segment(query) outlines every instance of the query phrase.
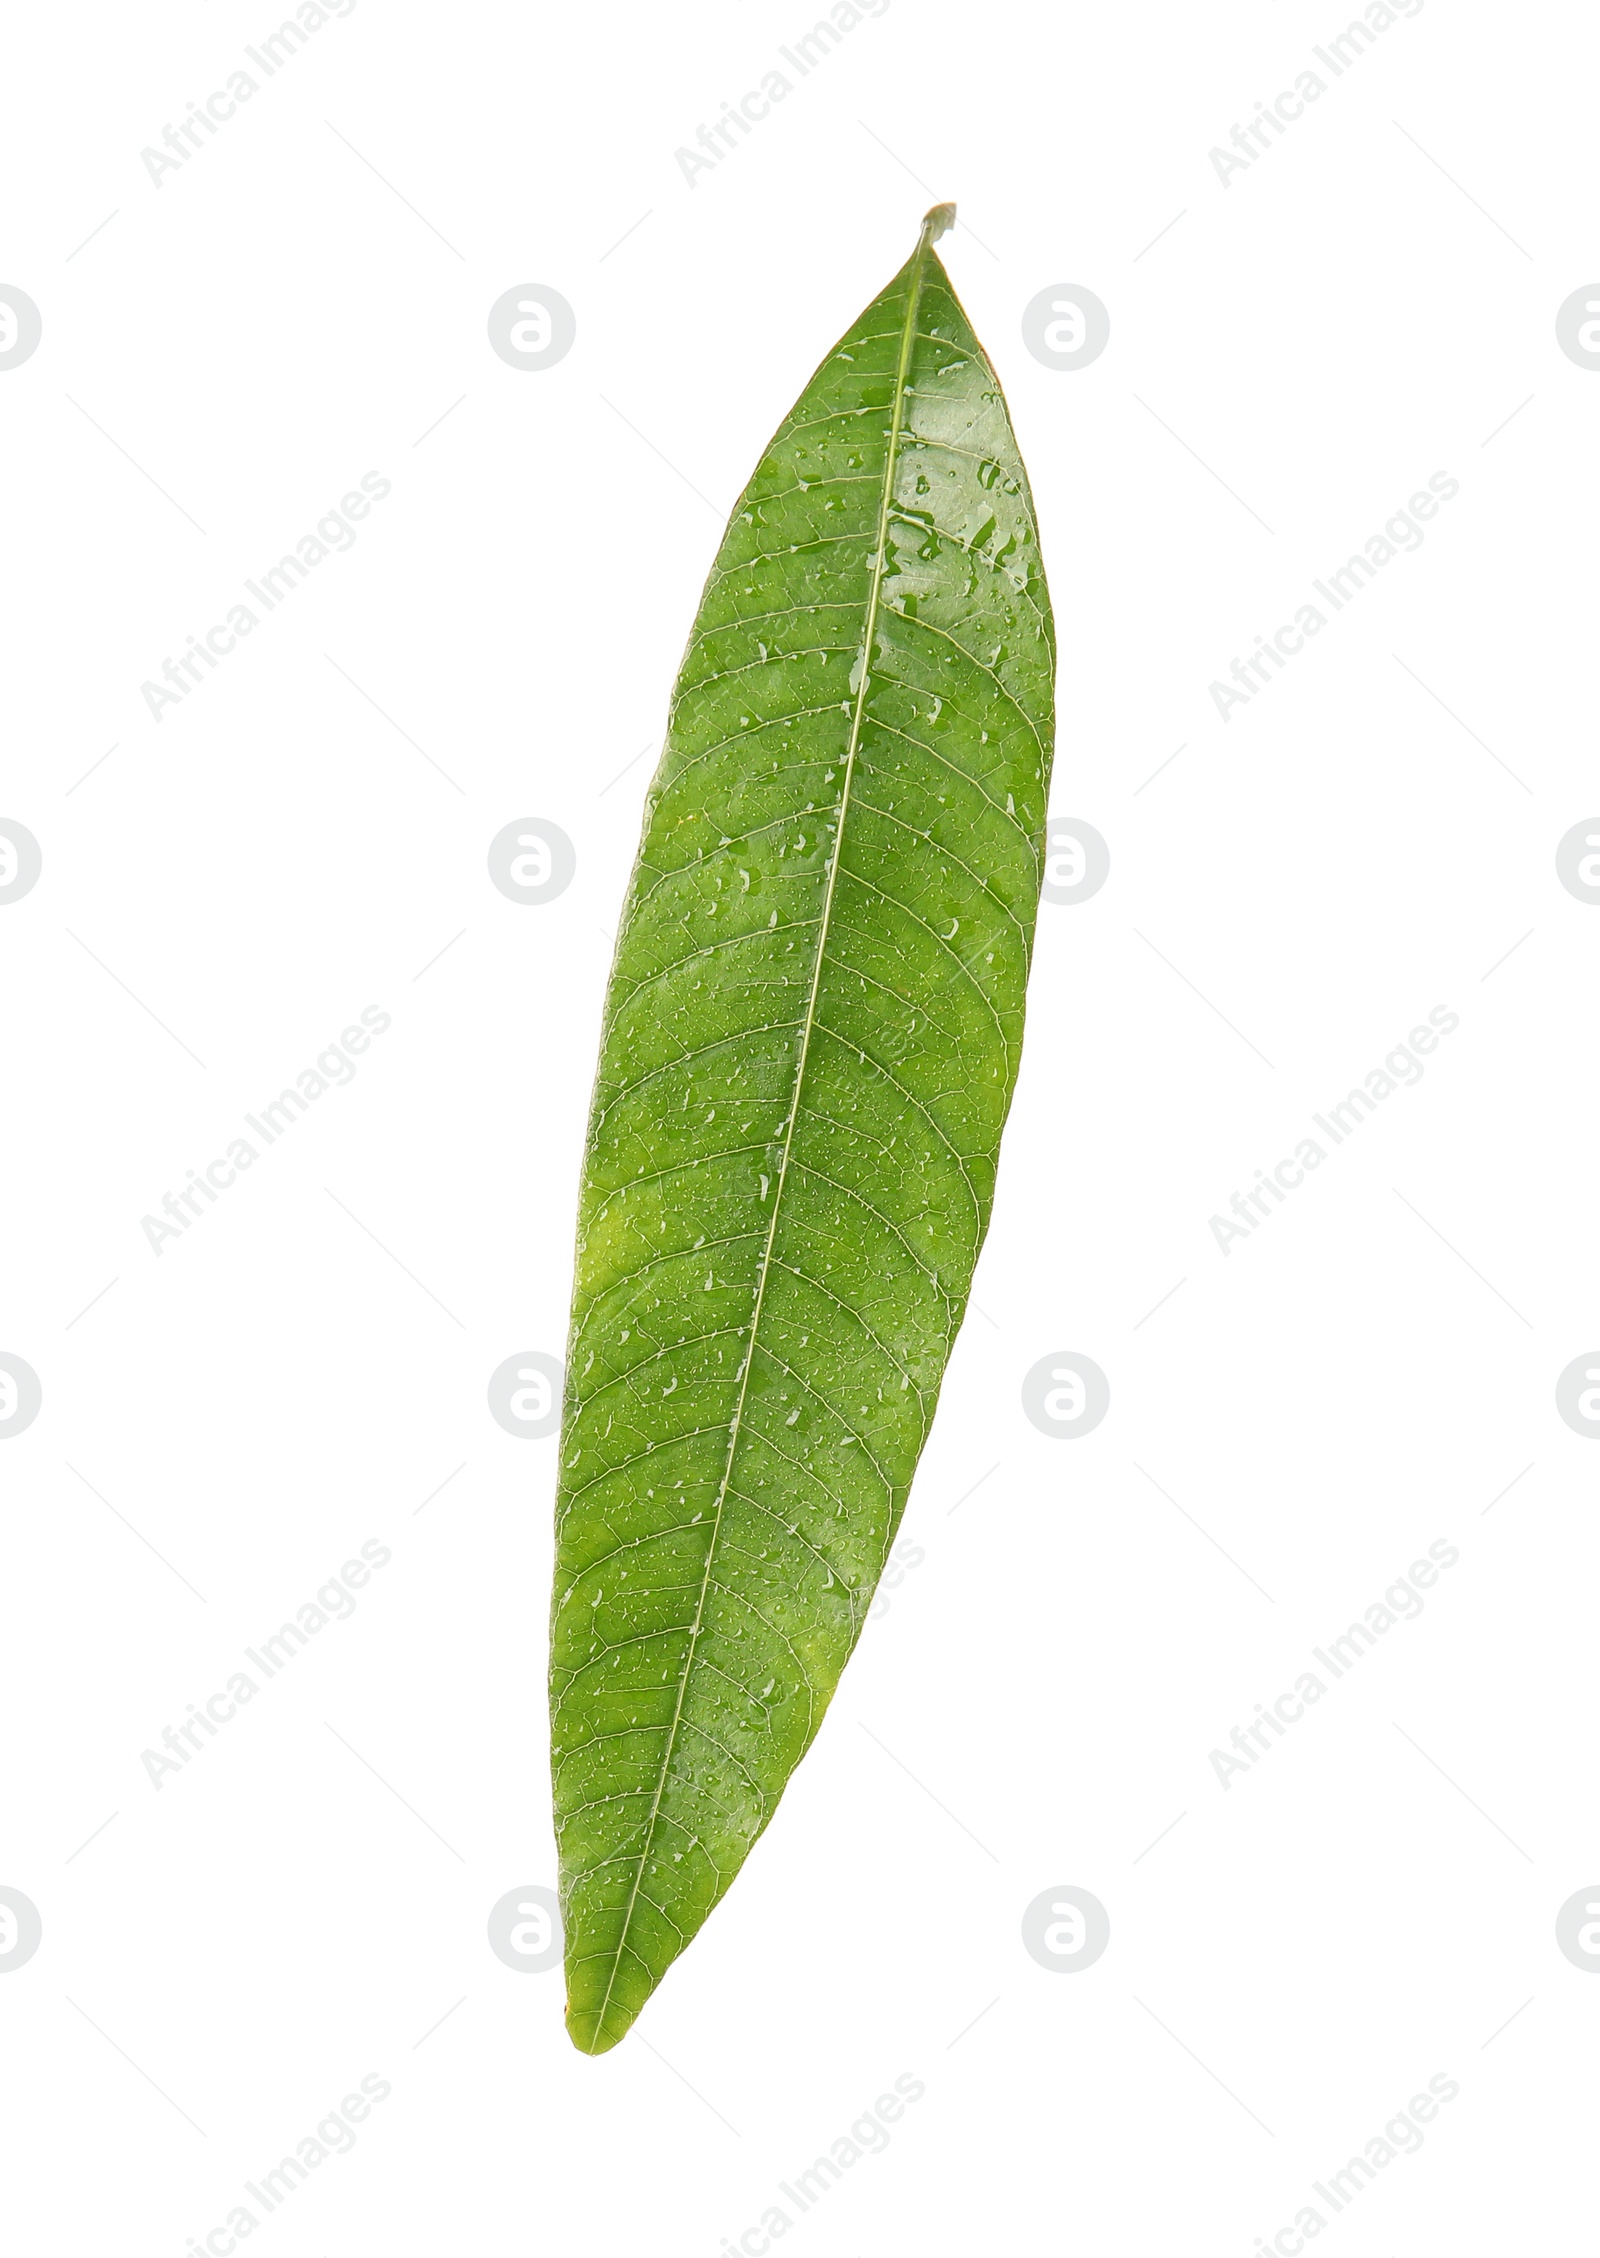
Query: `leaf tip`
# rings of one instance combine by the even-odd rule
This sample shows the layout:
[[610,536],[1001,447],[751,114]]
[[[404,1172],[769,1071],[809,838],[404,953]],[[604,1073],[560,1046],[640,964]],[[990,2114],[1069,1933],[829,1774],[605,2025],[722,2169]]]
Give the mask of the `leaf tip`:
[[631,2027],[633,2016],[609,2017],[605,2013],[569,2005],[566,2017],[566,2027],[572,2043],[580,2053],[591,2056],[603,2055],[617,2045]]
[[922,223],[922,236],[924,244],[930,245],[937,241],[954,226],[956,218],[956,206],[953,201],[937,204],[928,211]]

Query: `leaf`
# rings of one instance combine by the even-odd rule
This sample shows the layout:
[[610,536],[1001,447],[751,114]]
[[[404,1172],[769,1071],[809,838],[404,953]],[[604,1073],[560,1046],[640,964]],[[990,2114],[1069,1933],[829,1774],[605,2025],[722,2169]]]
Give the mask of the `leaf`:
[[921,1454],[990,1213],[999,1143],[1015,1081],[1041,868],[1053,724],[1053,629],[1028,488],[999,385],[931,246],[955,213],[930,212],[912,258],[822,363],[765,453],[725,532],[678,679],[612,970],[584,1170],[560,1467],[551,1669],[554,1788],[572,2039],[590,2054],[612,2047],[726,1890],[811,1741],[861,1628]]

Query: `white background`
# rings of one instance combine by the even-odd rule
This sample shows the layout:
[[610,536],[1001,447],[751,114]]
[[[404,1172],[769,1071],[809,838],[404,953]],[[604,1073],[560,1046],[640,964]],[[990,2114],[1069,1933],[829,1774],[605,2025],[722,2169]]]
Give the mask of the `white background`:
[[[21,2249],[180,2258],[368,2072],[393,2093],[258,2231],[274,2253],[625,2250],[715,2258],[903,2072],[927,2092],[791,2233],[803,2253],[1068,2249],[1245,2258],[1441,2071],[1460,2096],[1325,2229],[1345,2254],[1544,2248],[1589,2209],[1600,1985],[1556,1951],[1556,1909],[1595,1878],[1596,1447],[1556,1417],[1555,1376],[1596,1342],[1595,1000],[1600,914],[1556,883],[1555,842],[1595,809],[1595,376],[1557,350],[1555,308],[1596,274],[1595,28],[1576,7],[1421,6],[1225,187],[1207,156],[1350,20],[1335,6],[986,8],[891,0],[693,188],[673,156],[813,21],[800,4],[555,11],[358,0],[157,188],[139,156],[280,20],[236,0],[14,15],[6,39],[1,274],[42,308],[41,348],[0,380],[7,686],[1,811],[40,839],[44,876],[0,917],[7,1093],[1,1344],[41,1375],[43,1412],[0,1453],[6,1744],[0,1879],[39,1906],[43,1946],[0,1984],[5,2193]],[[507,1890],[554,1881],[542,1701],[555,1449],[490,1421],[489,1371],[564,1338],[576,1176],[610,940],[673,675],[725,511],[812,366],[905,257],[935,196],[960,202],[945,261],[1004,380],[1037,500],[1062,649],[1054,808],[1104,832],[1112,877],[1094,901],[1042,910],[1028,1042],[992,1232],[905,1529],[925,1554],[869,1629],[818,1742],[734,1890],[617,2052],[588,2061],[563,2036],[559,1979],[502,1966],[484,1924]],[[370,1538],[393,1551],[360,1600],[158,1791],[140,1757]],[[393,489],[337,554],[157,724],[139,690],[370,470]],[[1207,689],[1440,470],[1461,492],[1282,675],[1224,724]],[[337,1088],[158,1257],[140,1223],[372,1003],[393,1023]],[[1440,1004],[1460,1028],[1252,1237],[1223,1256],[1207,1223]],[[1252,1771],[1223,1788],[1208,1758],[1441,1537],[1460,1562]],[[553,285],[577,311],[575,349],[539,374],[492,356],[487,307],[519,282]],[[1067,281],[1106,301],[1111,345],[1077,374],[1041,367],[1021,343],[1022,306]],[[1022,1909],[1067,1882],[1103,1900],[1112,1942],[1092,1970],[1052,1973],[1022,1950]],[[1072,1443],[1026,1423],[1021,1374],[1063,1348],[1105,1368],[1110,1416]],[[577,879],[543,908],[492,890],[488,839],[534,815],[572,835]]]

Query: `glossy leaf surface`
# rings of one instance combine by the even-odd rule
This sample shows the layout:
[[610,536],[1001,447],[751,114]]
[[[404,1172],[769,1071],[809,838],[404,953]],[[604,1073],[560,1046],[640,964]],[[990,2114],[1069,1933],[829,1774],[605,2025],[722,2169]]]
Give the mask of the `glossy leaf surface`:
[[925,1440],[990,1213],[1000,1139],[1016,1076],[1040,875],[1053,726],[1053,629],[1026,479],[998,383],[931,245],[952,214],[941,206],[907,264],[823,362],[767,449],[726,530],[688,643],[616,948],[585,1162],[560,1467],[551,1670],[553,1760],[572,2037],[589,2053],[613,2046],[731,1882],[814,1735],[862,1626]]

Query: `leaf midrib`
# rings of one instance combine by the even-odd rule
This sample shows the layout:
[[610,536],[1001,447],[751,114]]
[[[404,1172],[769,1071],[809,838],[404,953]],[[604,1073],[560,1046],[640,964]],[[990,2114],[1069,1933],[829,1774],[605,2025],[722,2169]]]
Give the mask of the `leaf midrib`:
[[595,2015],[594,2037],[602,2037],[618,1973],[626,1950],[680,1727],[704,1616],[755,1355],[764,1300],[808,1061],[867,696],[871,682],[871,660],[885,572],[887,530],[904,421],[905,399],[927,256],[933,237],[929,213],[911,261],[911,276],[897,357],[892,418],[884,468],[865,620],[858,655],[860,674],[853,711],[834,844],[820,922],[790,1107],[774,1190],[773,1210],[760,1264],[746,1354],[711,1529],[702,1583],[650,1810],[638,1852],[635,1877],[602,1999]]

